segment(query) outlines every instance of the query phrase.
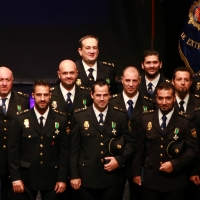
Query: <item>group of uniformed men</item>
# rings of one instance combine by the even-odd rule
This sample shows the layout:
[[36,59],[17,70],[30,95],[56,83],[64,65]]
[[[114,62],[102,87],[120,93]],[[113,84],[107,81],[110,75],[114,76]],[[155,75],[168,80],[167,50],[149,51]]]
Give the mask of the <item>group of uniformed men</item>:
[[[175,69],[171,82],[164,78],[160,72],[162,65],[159,53],[153,50],[144,51],[144,56],[141,64],[144,74],[141,78],[138,68],[131,66],[124,68],[121,80],[123,90],[117,94],[117,85],[115,81],[115,69],[113,64],[97,61],[99,51],[97,37],[89,35],[81,38],[78,50],[82,60],[76,62],[65,60],[61,62],[57,73],[60,83],[52,89],[45,80],[39,80],[34,83],[32,96],[35,101],[34,107],[29,109],[29,96],[20,92],[13,92],[12,87],[13,75],[11,70],[4,66],[0,67],[0,151],[1,200],[20,199],[35,199],[39,190],[43,200],[71,199],[94,200],[123,199],[124,188],[127,180],[129,184],[130,200],[142,199],[147,200],[185,200],[189,194],[189,199],[199,199],[198,195],[200,191],[199,166],[200,157],[199,153],[198,136],[200,129],[200,96],[189,93],[192,82],[192,74],[185,66]],[[188,188],[189,178],[191,184]]]

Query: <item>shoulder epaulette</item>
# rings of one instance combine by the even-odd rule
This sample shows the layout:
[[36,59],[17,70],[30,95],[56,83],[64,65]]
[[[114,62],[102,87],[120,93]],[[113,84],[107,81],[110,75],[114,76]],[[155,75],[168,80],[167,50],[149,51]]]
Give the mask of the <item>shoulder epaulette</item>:
[[190,119],[190,115],[186,114],[186,113],[181,111],[180,113],[179,111],[179,115],[188,119]]
[[128,112],[126,110],[119,108],[115,106],[114,109],[125,113]]
[[59,111],[55,109],[53,109],[54,112],[63,116],[66,116],[66,113],[64,112]]
[[29,98],[29,95],[25,93],[19,92],[18,90],[17,94],[26,98]]
[[194,96],[199,99],[200,99],[200,95],[196,94]]
[[144,95],[144,99],[149,101],[153,103],[155,103],[155,100],[149,97],[145,96]]
[[149,114],[154,112],[154,110],[146,110],[145,112],[144,110],[142,114]]
[[19,111],[16,113],[18,116],[28,112],[30,110],[28,109],[24,109],[26,110]]
[[167,79],[165,81],[169,83],[171,83],[171,81]]
[[200,72],[196,72],[198,73],[193,74],[192,78],[195,78],[200,76]]
[[53,88],[52,86],[50,89],[51,92],[55,90],[54,86]]
[[101,62],[105,65],[106,65],[114,67],[114,63],[105,62]]
[[79,88],[83,90],[88,91],[89,91],[90,93],[91,89],[90,87],[79,86]]
[[199,111],[200,109],[200,107],[195,108],[195,111]]
[[87,107],[85,107],[83,108],[76,109],[75,108],[74,113],[76,113],[87,110]]
[[115,99],[118,95],[119,94],[114,94],[110,96],[110,100],[113,99]]

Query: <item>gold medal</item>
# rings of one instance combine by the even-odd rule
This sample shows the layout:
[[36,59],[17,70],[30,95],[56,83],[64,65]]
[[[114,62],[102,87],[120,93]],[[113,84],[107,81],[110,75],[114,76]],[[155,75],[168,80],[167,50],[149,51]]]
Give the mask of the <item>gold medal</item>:
[[89,128],[89,121],[85,121],[83,125],[83,126],[85,129],[86,130],[90,129]]

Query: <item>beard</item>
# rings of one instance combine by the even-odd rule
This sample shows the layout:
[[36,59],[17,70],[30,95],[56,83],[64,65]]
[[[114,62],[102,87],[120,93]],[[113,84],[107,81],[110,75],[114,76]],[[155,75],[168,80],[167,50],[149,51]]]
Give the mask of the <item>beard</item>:
[[176,92],[180,98],[180,99],[184,99],[189,92],[189,90],[187,89],[177,89]]

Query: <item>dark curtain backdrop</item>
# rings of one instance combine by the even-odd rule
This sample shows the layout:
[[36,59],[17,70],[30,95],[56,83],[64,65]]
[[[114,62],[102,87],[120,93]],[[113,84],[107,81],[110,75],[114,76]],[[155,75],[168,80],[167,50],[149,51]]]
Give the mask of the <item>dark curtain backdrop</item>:
[[[13,0],[9,1],[0,1],[0,66],[4,65],[9,67],[13,70],[15,78],[18,82],[27,83],[43,77],[53,83],[57,77],[56,73],[59,63],[64,59],[71,59],[75,61],[80,58],[77,51],[78,45],[78,40],[83,36],[89,34],[93,34],[100,38],[99,46],[100,50],[99,60],[110,62],[114,63],[117,70],[117,74],[120,75],[124,67],[131,65],[141,68],[142,54],[143,50],[151,48],[151,0],[88,0],[64,1],[60,0],[38,1]],[[160,52],[163,62],[163,72],[166,77],[171,78],[174,68],[184,65],[180,58],[177,45],[180,34],[191,4],[191,0],[155,0],[155,40],[154,49]]]

